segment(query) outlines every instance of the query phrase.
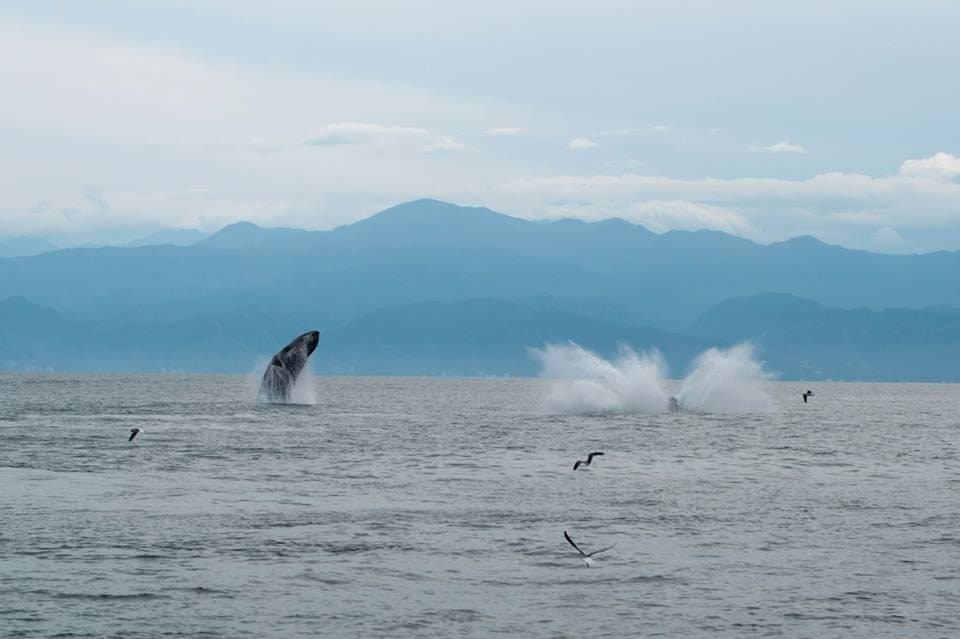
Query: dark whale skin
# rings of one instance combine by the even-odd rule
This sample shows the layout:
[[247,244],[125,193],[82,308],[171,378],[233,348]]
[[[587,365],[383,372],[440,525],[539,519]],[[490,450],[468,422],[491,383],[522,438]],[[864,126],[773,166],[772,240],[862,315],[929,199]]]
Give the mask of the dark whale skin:
[[272,403],[289,403],[292,391],[297,379],[306,365],[308,359],[316,348],[319,341],[319,332],[315,330],[300,335],[274,355],[263,374],[259,394],[260,400]]

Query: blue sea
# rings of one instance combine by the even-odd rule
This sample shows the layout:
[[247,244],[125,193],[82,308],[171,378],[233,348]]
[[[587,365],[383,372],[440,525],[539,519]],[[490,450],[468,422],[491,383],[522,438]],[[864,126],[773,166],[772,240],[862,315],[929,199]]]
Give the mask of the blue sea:
[[[956,637],[960,630],[960,386],[763,382],[770,405],[761,412],[619,412],[552,414],[544,402],[559,391],[552,381],[536,379],[312,378],[312,405],[259,404],[249,379],[242,376],[0,374],[0,636],[7,637],[559,637]],[[587,551],[616,544],[587,568],[563,538],[564,530]],[[603,451],[586,472],[572,472],[573,463],[593,451]],[[808,387],[816,393],[806,405],[799,394]],[[132,427],[143,432],[128,443]]]

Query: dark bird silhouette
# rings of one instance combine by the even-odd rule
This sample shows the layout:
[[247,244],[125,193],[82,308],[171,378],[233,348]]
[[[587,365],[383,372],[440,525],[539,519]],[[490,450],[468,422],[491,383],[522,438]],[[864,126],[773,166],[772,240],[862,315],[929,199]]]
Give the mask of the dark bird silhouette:
[[585,468],[591,465],[592,459],[596,456],[601,456],[605,454],[602,452],[593,452],[588,455],[587,461],[577,460],[574,465],[573,470],[577,470],[581,465]]
[[585,553],[570,537],[566,531],[564,531],[564,536],[568,543],[576,549],[581,554],[581,560],[585,563],[587,567],[591,567],[593,563],[593,556],[606,551],[614,547],[616,543],[610,546],[589,553]]
[[813,396],[814,394],[812,390],[806,390],[802,395],[805,404],[808,400],[808,397]]
[[129,432],[131,432],[130,436],[128,440],[130,442],[132,442],[137,435],[141,432],[141,428],[134,428]]

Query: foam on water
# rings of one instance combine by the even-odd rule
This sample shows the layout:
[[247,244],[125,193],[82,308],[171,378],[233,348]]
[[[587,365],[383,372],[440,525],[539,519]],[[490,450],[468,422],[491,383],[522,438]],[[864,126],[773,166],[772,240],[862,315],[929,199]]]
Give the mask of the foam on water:
[[[541,361],[542,369],[540,376],[555,380],[544,401],[544,410],[551,414],[660,413],[669,411],[671,397],[664,387],[666,368],[658,353],[637,353],[628,348],[623,348],[616,360],[610,361],[572,342],[531,349],[532,355]],[[763,385],[770,377],[755,358],[752,345],[741,344],[728,349],[710,349],[698,357],[690,374],[684,379],[682,388],[677,398],[681,409],[700,412],[723,413],[747,413],[768,412],[773,405]]]

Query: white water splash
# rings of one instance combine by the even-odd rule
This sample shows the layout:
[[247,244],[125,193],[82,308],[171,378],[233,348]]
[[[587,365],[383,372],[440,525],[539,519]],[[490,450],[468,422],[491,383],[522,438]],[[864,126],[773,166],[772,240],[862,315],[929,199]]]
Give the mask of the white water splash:
[[764,388],[764,383],[772,377],[764,371],[761,363],[755,359],[752,344],[740,344],[725,350],[712,348],[697,357],[693,370],[684,380],[678,399],[681,409],[713,413],[768,413],[773,407],[772,401]]
[[[639,354],[624,348],[617,360],[609,361],[570,341],[564,345],[548,345],[542,349],[529,349],[542,363],[541,377],[553,379],[554,383],[544,401],[544,410],[551,414],[636,413],[660,413],[670,410],[670,396],[664,388],[665,367],[659,354]],[[770,377],[755,358],[750,344],[742,344],[728,349],[710,349],[698,357],[692,373],[685,379],[677,399],[680,410],[722,413],[743,413],[766,412],[772,409],[772,402],[763,385]]]
[[307,405],[312,405],[316,404],[315,379],[308,360],[306,364],[298,377],[290,394],[290,404]]
[[663,363],[658,355],[637,354],[630,349],[623,349],[619,357],[613,362],[608,361],[570,341],[567,345],[548,345],[543,349],[531,349],[532,354],[541,360],[543,367],[542,376],[556,380],[545,401],[547,412],[565,414],[590,413],[655,413],[667,410],[669,397],[658,382],[662,375]]
[[[313,405],[317,403],[315,379],[308,361],[295,383],[290,395],[290,401],[282,403],[294,405]],[[253,366],[255,367],[246,375],[245,385],[248,390],[247,394],[257,402],[266,403],[272,403],[260,395],[260,389],[264,371],[272,358],[265,358]]]

